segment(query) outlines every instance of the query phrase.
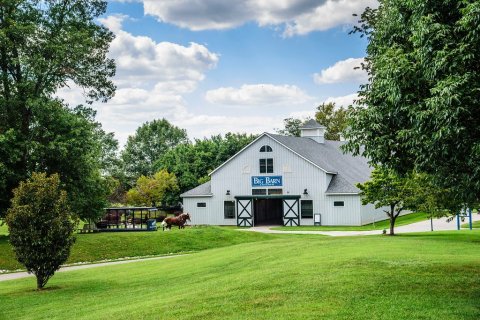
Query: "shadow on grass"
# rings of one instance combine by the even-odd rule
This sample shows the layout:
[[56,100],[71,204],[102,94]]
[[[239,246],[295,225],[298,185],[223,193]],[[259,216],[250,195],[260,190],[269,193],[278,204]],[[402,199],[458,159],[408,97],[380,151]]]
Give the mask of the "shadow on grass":
[[51,286],[47,286],[40,290],[36,288],[36,282],[34,277],[31,283],[31,286],[19,288],[16,290],[12,291],[8,293],[8,296],[15,297],[20,297],[26,295],[24,294],[35,295],[47,294],[50,292],[55,292],[57,291],[66,289],[68,287],[55,285]]
[[54,286],[47,286],[41,289],[33,289],[32,291],[39,293],[54,291],[64,289],[64,287],[56,285]]

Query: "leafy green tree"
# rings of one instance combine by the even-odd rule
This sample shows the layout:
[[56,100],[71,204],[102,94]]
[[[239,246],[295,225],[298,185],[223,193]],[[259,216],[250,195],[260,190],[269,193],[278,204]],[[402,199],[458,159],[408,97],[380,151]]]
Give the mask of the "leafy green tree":
[[131,184],[139,177],[143,175],[147,176],[151,175],[155,172],[154,163],[162,157],[167,152],[179,144],[188,142],[187,134],[185,130],[177,127],[171,124],[165,119],[155,120],[151,122],[147,122],[137,129],[135,135],[129,137],[126,146],[122,153],[122,158],[127,178]]
[[21,182],[18,188],[14,190],[14,195],[11,208],[7,211],[6,222],[9,228],[9,241],[13,247],[17,259],[27,270],[35,275],[37,280],[37,289],[42,289],[53,275],[68,258],[71,248],[75,241],[73,234],[77,221],[71,212],[68,204],[66,191],[61,190],[59,175],[48,176],[44,173],[33,173],[31,179],[25,182]]
[[421,1],[381,0],[378,9],[367,9],[362,15],[359,26],[355,29],[369,40],[365,68],[369,75],[370,82],[361,87],[359,104],[363,106],[352,111],[346,136],[348,140],[347,150],[364,154],[374,163],[388,166],[401,174],[415,170],[429,174],[439,188],[452,189],[455,203],[470,206],[478,202],[480,195],[480,119],[477,115],[480,108],[479,92],[480,88],[480,14],[480,2],[476,0]]
[[[210,170],[204,175],[207,175],[217,167],[225,162],[258,137],[258,135],[247,134],[233,133],[228,132],[223,137],[220,135],[212,136],[211,138],[212,142],[216,145],[215,152],[216,154],[214,162],[211,166],[215,166]],[[197,143],[200,140],[196,140]]]
[[315,120],[320,124],[327,128],[325,135],[325,139],[339,141],[343,133],[347,126],[347,109],[342,107],[336,108],[335,103],[324,103],[317,107],[315,115]]
[[284,129],[275,129],[275,131],[279,134],[289,136],[293,136],[300,137],[301,132],[300,128],[302,125],[304,121],[301,121],[303,120],[291,117],[283,120],[284,124]]
[[112,132],[108,133],[102,129],[99,123],[96,130],[97,139],[101,146],[100,160],[100,164],[101,172],[103,176],[117,176],[121,174],[122,167],[122,163],[118,153],[118,149],[119,145]]
[[98,138],[98,130],[101,129],[100,124],[94,121],[95,113],[92,109],[80,106],[72,110],[65,107],[56,100],[42,106],[44,112],[39,113],[35,120],[36,125],[32,128],[31,153],[28,163],[27,172],[37,172],[58,173],[67,193],[71,209],[82,219],[93,220],[100,215],[107,204],[106,199],[110,192],[109,183],[107,179],[101,175],[101,159],[103,144]]
[[[50,173],[59,172],[71,199],[75,198],[76,204],[71,206],[77,211],[76,205],[80,205],[80,211],[84,211],[89,204],[88,194],[98,194],[96,187],[90,184],[100,181],[92,162],[96,147],[89,143],[84,147],[81,133],[92,129],[85,121],[86,117],[80,110],[70,111],[63,102],[54,98],[56,91],[73,83],[83,89],[89,102],[96,100],[106,101],[114,95],[115,87],[109,78],[115,74],[114,60],[107,58],[109,45],[114,36],[109,30],[97,23],[96,19],[105,12],[107,1],[91,0],[70,1],[66,0],[3,0],[0,6],[0,159],[3,176],[0,180],[0,216],[4,215],[9,204],[13,189],[35,171],[44,171]],[[81,183],[89,183],[82,187]]]
[[194,144],[190,143],[181,144],[169,151],[155,163],[156,170],[165,169],[169,172],[174,173],[178,180],[179,188],[178,193],[168,194],[174,203],[180,200],[179,195],[209,180],[208,174],[242,149],[257,137],[253,135],[228,133],[224,137],[218,135],[203,139],[196,139]]
[[[201,159],[197,156],[197,150],[199,147],[195,147],[195,145],[190,143],[185,143],[177,146],[168,152],[156,162],[155,166],[157,170],[164,169],[175,174],[178,180],[179,190],[174,196],[178,202],[180,200],[179,195],[182,193],[199,185],[199,179],[208,174],[206,166],[210,165],[208,162],[203,164]],[[205,153],[201,155],[205,158]],[[210,155],[210,161],[212,158]]]
[[398,175],[394,170],[383,167],[376,167],[371,174],[371,179],[361,184],[357,184],[357,187],[361,190],[362,204],[365,205],[370,203],[374,205],[376,209],[386,207],[384,211],[388,216],[390,223],[390,230],[389,234],[393,236],[395,223],[397,218],[401,212],[414,206],[418,203],[415,192],[414,180],[407,176],[403,177]]
[[463,204],[455,202],[459,201],[455,196],[451,188],[446,189],[438,187],[432,177],[424,173],[415,173],[411,175],[411,186],[413,189],[413,193],[414,197],[410,203],[409,209],[412,210],[426,213],[432,217],[439,217],[451,215],[456,213],[456,209]]
[[153,175],[153,177],[142,176],[138,178],[135,187],[129,190],[126,197],[128,203],[134,205],[150,206],[156,204],[158,205],[165,201],[167,192],[178,192],[178,187],[177,180],[174,174],[165,170],[161,170]]

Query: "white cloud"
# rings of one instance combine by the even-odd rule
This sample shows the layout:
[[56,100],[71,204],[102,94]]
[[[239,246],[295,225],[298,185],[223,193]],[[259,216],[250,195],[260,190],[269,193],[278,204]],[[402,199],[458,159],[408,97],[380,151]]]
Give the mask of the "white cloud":
[[[143,123],[154,119],[165,118],[177,126],[187,129],[190,137],[203,137],[235,131],[251,133],[259,133],[281,127],[282,116],[232,116],[199,114],[191,111],[183,96],[194,91],[210,69],[215,67],[219,59],[218,55],[209,51],[206,47],[195,43],[185,46],[167,42],[158,43],[147,37],[135,36],[121,29],[121,22],[129,17],[118,16],[103,18],[102,22],[116,34],[116,38],[112,43],[109,55],[117,60],[117,72],[114,81],[118,86],[115,96],[105,104],[96,103],[92,106],[97,110],[97,120],[101,122],[105,131],[114,132],[121,145],[125,143],[128,137]],[[293,103],[299,100],[304,100],[309,97],[295,86],[285,86],[262,85],[247,87],[246,93],[258,97],[250,99],[260,104],[278,102]],[[85,99],[80,88],[70,84],[70,88],[62,88],[57,94],[71,105],[84,103]]]
[[327,103],[335,103],[337,107],[347,107],[354,104],[354,101],[358,99],[358,94],[356,93],[352,94],[351,94],[344,96],[334,97],[330,97],[325,100],[324,102]]
[[207,101],[217,104],[232,105],[249,105],[253,106],[270,105],[281,105],[302,104],[312,99],[305,92],[296,86],[292,85],[252,84],[254,85],[243,85],[239,88],[228,87],[224,87],[208,91],[205,97]]
[[[122,22],[129,17],[122,15],[115,15],[98,20],[113,31],[116,36],[110,47],[109,56],[116,60],[117,70],[116,75],[113,79],[118,88],[114,97],[105,104],[94,104],[97,114],[97,119],[102,123],[105,130],[114,132],[122,145],[127,139],[128,135],[132,134],[138,126],[147,121],[160,118],[165,118],[172,120],[195,116],[188,112],[183,94],[190,93],[197,89],[198,83],[204,79],[207,71],[215,67],[219,59],[218,55],[209,51],[206,46],[195,43],[184,46],[169,42],[156,42],[149,37],[141,36],[135,36],[122,30]],[[56,94],[72,106],[86,102],[81,89],[71,84],[70,88],[63,88]]]
[[302,120],[310,118],[314,118],[315,114],[315,110],[314,109],[310,110],[298,111],[290,113],[286,118],[290,118],[289,117],[302,119]]
[[230,132],[238,132],[252,134],[257,134],[265,132],[273,132],[273,128],[281,127],[282,123],[282,118],[277,116],[268,117],[258,116],[224,116],[198,115],[190,114],[182,119],[173,120],[172,122],[177,125],[184,128],[188,128],[188,131],[193,133],[196,138],[208,137],[212,135],[223,134]]
[[364,58],[350,58],[345,60],[339,61],[333,65],[323,70],[319,73],[314,73],[314,79],[315,83],[320,84],[326,84],[348,82],[352,82],[359,83],[366,82],[368,79],[366,72],[361,68],[361,64],[364,62]]
[[122,26],[123,21],[129,18],[127,15],[119,14],[114,14],[116,15],[111,15],[104,18],[99,18],[98,20],[105,26],[115,33],[120,31]]
[[190,43],[188,47],[169,42],[156,42],[149,37],[141,36],[134,36],[127,32],[118,29],[118,20],[105,18],[107,27],[113,25],[113,30],[117,36],[112,42],[110,48],[110,56],[116,60],[117,68],[116,84],[120,87],[148,87],[152,88],[160,83],[169,88],[169,92],[177,86],[179,92],[185,92],[186,88],[190,91],[194,90],[196,83],[204,79],[204,72],[215,67],[219,59],[218,55],[209,51],[206,46],[195,43]]
[[262,26],[284,26],[284,36],[302,35],[317,30],[324,30],[342,25],[355,23],[358,18],[352,17],[354,13],[360,14],[367,6],[374,7],[378,6],[378,0],[242,0],[236,1],[214,0],[161,0],[143,0],[145,14],[155,16],[158,20],[195,31],[217,29],[225,29],[237,27],[251,21],[255,22]]
[[287,25],[284,34],[285,36],[302,35],[318,30],[323,31],[340,25],[353,24],[357,23],[358,17],[353,16],[354,13],[360,15],[366,7],[378,7],[378,0],[328,0],[326,1],[318,1],[323,3],[313,9],[303,12],[290,21],[286,21]]

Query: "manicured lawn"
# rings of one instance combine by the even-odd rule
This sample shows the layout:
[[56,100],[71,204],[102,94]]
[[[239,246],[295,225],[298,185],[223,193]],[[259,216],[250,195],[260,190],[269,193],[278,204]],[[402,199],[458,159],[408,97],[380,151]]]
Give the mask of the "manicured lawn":
[[[472,222],[472,228],[480,228],[480,220]],[[467,223],[464,223],[460,226],[463,228],[469,228],[468,218],[466,219]]]
[[[173,228],[172,231],[140,232],[77,234],[77,241],[73,247],[71,256],[67,263],[100,261],[106,259],[116,259],[128,257],[133,257],[197,251],[213,248],[228,246],[246,242],[260,241],[275,238],[271,235],[248,232],[241,232],[231,229],[216,227],[193,227],[180,230]],[[0,236],[0,270],[15,270],[23,267],[15,259],[14,254],[6,236]]]
[[[304,226],[282,227],[274,227],[270,229],[276,230],[289,231],[300,230],[335,231],[359,231],[378,230],[389,229],[389,220],[384,220],[378,222],[361,226]],[[424,213],[412,213],[407,215],[398,217],[396,221],[395,226],[400,226],[422,221],[427,220],[428,216]]]
[[203,251],[195,254],[166,260],[149,261],[56,274],[46,286],[51,290],[36,293],[34,278],[2,282],[0,286],[0,307],[0,319],[267,319],[443,319],[480,319],[480,231],[462,231],[390,237],[380,236],[337,238],[309,236],[292,236]]
[[8,226],[5,224],[1,225],[2,223],[1,219],[0,222],[0,236],[4,235],[8,235]]

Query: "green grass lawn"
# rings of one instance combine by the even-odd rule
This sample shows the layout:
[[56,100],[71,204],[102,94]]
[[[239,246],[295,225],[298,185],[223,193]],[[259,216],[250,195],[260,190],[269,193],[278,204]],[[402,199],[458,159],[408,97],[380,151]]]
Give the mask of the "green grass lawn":
[[7,235],[8,235],[8,226],[5,224],[1,225],[2,224],[2,220],[0,220],[0,232],[0,236]]
[[[361,226],[304,226],[282,227],[274,227],[270,229],[276,230],[289,231],[299,230],[308,231],[361,231],[378,230],[389,229],[389,220],[384,220],[378,222]],[[395,226],[400,226],[422,221],[427,220],[428,216],[424,213],[413,213],[398,217],[396,221]]]
[[[77,234],[77,242],[73,245],[72,253],[67,263],[88,262],[131,257],[145,256],[197,251],[212,248],[228,246],[246,242],[260,241],[275,238],[271,235],[249,232],[241,232],[231,229],[216,227],[193,227],[180,230],[174,228],[170,231],[164,232],[160,230],[156,232],[129,232],[109,233]],[[15,260],[14,254],[8,240],[8,236],[0,235],[0,270],[15,270],[23,267]]]
[[[473,221],[472,224],[472,228],[480,228],[480,220],[476,221]],[[462,224],[461,227],[464,228],[469,228],[469,226],[468,217],[466,220],[467,222]]]
[[380,236],[336,238],[309,236],[284,236],[272,240],[240,244],[229,247],[207,250],[194,254],[165,260],[147,261],[57,274],[50,281],[45,291],[36,292],[34,278],[9,281],[0,283],[0,319],[271,319],[436,319],[480,319],[480,231],[461,231],[390,237]]

